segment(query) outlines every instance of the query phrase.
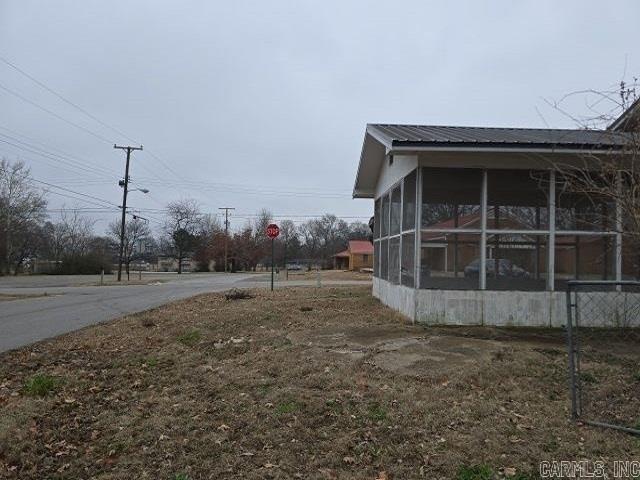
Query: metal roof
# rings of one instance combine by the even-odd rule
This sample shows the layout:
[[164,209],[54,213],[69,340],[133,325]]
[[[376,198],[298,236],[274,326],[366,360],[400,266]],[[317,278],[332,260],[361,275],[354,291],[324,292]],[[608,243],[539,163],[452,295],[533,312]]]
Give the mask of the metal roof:
[[385,124],[369,124],[366,131],[390,148],[408,146],[472,147],[529,148],[578,149],[613,149],[622,148],[628,140],[624,133],[604,130],[508,128],[449,126],[402,125]]
[[638,98],[615,120],[608,126],[607,130],[614,131],[632,131],[637,128],[640,123],[640,98]]
[[353,254],[373,254],[373,244],[368,240],[350,240],[348,243],[348,251]]

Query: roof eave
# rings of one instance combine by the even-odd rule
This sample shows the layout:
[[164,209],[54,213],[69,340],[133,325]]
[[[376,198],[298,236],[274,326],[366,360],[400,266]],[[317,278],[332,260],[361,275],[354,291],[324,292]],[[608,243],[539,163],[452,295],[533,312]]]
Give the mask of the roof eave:
[[612,131],[617,131],[624,127],[627,123],[632,122],[634,116],[640,115],[640,98],[638,98],[615,120],[607,127],[607,130]]
[[592,146],[566,146],[560,145],[546,146],[542,144],[511,144],[489,143],[482,144],[478,143],[468,144],[459,143],[427,142],[399,142],[395,141],[389,151],[390,154],[414,152],[481,152],[498,153],[502,152],[521,153],[558,153],[581,154],[591,154],[595,153],[602,154],[616,154],[623,153],[623,146],[602,147]]
[[357,171],[353,189],[352,198],[363,198],[370,199],[375,197],[375,186],[371,189],[365,189],[360,186],[362,176],[364,160],[366,155],[366,150],[371,141],[374,141],[380,144],[384,149],[386,154],[390,149],[392,144],[390,139],[380,134],[373,125],[367,124]]
[[375,193],[373,192],[369,192],[353,190],[352,198],[357,199],[371,199],[375,198]]

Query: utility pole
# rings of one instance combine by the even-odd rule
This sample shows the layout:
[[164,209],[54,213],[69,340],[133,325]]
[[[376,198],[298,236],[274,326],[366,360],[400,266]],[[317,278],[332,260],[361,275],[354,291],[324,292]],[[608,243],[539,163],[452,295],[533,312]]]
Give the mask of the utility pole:
[[124,180],[118,183],[123,187],[122,215],[121,222],[120,240],[119,255],[119,259],[117,281],[121,282],[124,247],[125,230],[126,222],[126,205],[129,180],[129,169],[131,152],[137,150],[143,150],[142,144],[140,147],[124,146],[119,146],[114,144],[114,148],[124,150],[126,151],[126,163]]
[[229,210],[235,210],[235,207],[219,207],[219,210],[225,210],[225,228],[224,251],[224,259],[225,263],[224,270],[226,274],[228,270],[228,235],[229,221],[228,217],[229,213]]

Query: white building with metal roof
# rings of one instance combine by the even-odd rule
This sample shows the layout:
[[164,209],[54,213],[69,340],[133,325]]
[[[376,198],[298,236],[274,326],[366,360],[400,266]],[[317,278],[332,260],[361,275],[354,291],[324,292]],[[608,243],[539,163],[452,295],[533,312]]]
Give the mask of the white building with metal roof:
[[557,165],[580,165],[591,155],[616,157],[630,140],[624,126],[637,116],[637,103],[607,130],[523,129],[371,124],[367,126],[353,194],[355,198],[374,199],[374,295],[414,321],[427,324],[459,324],[561,326],[566,322],[565,284],[570,279],[620,280],[636,275],[637,265],[625,260],[620,209],[606,200],[583,196],[564,190]]

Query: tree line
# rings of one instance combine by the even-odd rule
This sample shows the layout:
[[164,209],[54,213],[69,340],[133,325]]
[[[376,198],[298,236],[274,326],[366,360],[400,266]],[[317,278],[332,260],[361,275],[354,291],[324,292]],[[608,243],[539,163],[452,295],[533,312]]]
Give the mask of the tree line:
[[[42,272],[65,274],[110,272],[118,257],[121,229],[120,219],[113,219],[103,236],[96,233],[96,221],[75,208],[63,208],[55,221],[49,220],[46,193],[34,185],[28,167],[21,161],[11,162],[3,158],[0,162],[0,274],[6,275],[32,271],[35,261],[44,266]],[[152,231],[147,220],[135,215],[128,215],[125,223],[123,261],[126,272],[137,262],[154,262],[160,255],[174,260],[180,272],[186,259],[190,259],[198,271],[223,271],[225,267],[225,244],[228,252],[228,271],[255,270],[258,265],[270,263],[271,241],[265,234],[267,225],[275,220],[269,210],[263,210],[234,231],[226,233],[224,226],[217,216],[204,212],[194,199],[184,199],[169,203],[164,211],[163,223],[158,231]],[[280,266],[293,262],[312,264],[328,268],[332,263],[332,255],[347,247],[348,240],[371,238],[370,226],[362,222],[348,222],[329,213],[321,217],[310,219],[300,224],[288,219],[276,222],[280,227],[280,235],[274,242],[276,264]]]
[[[183,200],[169,204],[164,232],[164,239],[170,242],[164,249],[179,261],[187,253],[191,255],[199,270],[224,270],[225,244],[228,252],[228,269],[232,271],[243,270],[255,270],[258,265],[270,264],[271,248],[271,241],[266,235],[266,227],[274,221],[280,226],[280,235],[274,240],[274,260],[276,265],[283,266],[293,262],[318,265],[323,268],[331,267],[334,253],[346,248],[349,240],[358,239],[370,239],[371,231],[368,225],[362,222],[347,222],[332,214],[326,214],[321,217],[310,219],[299,225],[289,219],[275,221],[273,215],[267,210],[261,210],[253,220],[248,221],[237,231],[226,234],[224,227],[217,217],[207,214],[202,214],[193,200]],[[185,221],[186,217],[192,217],[190,222]]]

